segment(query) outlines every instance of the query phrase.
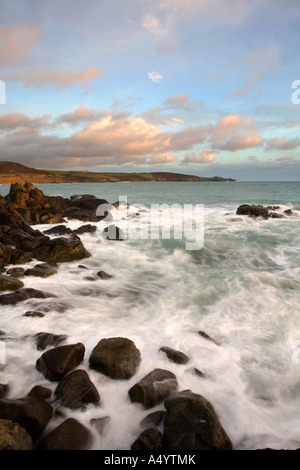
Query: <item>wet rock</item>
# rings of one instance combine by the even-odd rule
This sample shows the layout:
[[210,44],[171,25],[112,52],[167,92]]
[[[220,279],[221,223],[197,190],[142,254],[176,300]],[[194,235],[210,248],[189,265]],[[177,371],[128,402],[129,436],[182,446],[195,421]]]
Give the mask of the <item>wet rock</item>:
[[113,276],[109,274],[104,271],[100,270],[102,271],[97,272],[97,276],[103,280],[109,279],[113,277]]
[[95,427],[96,430],[99,435],[102,435],[103,431],[104,431],[105,427],[110,420],[110,417],[108,416],[103,416],[105,417],[98,418],[94,418],[90,420],[90,424]]
[[159,410],[157,411],[149,414],[140,422],[141,427],[145,428],[152,427],[158,427],[162,422],[164,418],[166,411],[164,410]]
[[131,446],[131,450],[163,450],[164,448],[163,437],[160,431],[156,428],[147,428],[149,429],[145,429],[133,443]]
[[75,235],[76,234],[79,235],[86,233],[95,233],[97,230],[97,226],[89,224],[87,224],[79,227],[78,229],[74,230]]
[[0,274],[0,291],[12,290],[16,290],[22,288],[24,285],[24,283],[18,279],[14,277],[9,276],[2,274]]
[[4,398],[8,392],[9,388],[8,384],[0,384],[0,399]]
[[122,230],[118,227],[114,225],[110,225],[103,230],[102,235],[108,240],[122,240],[124,239],[124,235]]
[[41,440],[38,445],[37,450],[85,450],[88,446],[91,441],[91,432],[83,425],[78,421],[72,418],[68,418],[62,423],[54,429]]
[[32,251],[33,256],[39,260],[46,262],[52,265],[57,263],[68,262],[72,261],[79,260],[90,257],[90,253],[85,249],[80,239],[73,240],[69,240],[65,238],[54,238],[56,239],[49,240],[47,244],[42,247]]
[[198,331],[198,334],[203,337],[203,338],[208,340],[212,342],[217,345],[219,345],[219,343],[210,336],[204,331]]
[[21,267],[14,267],[16,268],[11,268],[7,270],[7,274],[11,276],[12,277],[17,277],[15,278],[23,277],[25,272],[25,269]]
[[43,313],[39,311],[28,311],[22,316],[29,317],[40,317],[40,318],[45,316],[44,313]]
[[204,378],[206,377],[204,373],[197,368],[193,368],[192,370],[194,374],[198,376],[199,377]]
[[34,335],[34,340],[36,344],[37,350],[45,350],[48,346],[52,346],[57,347],[59,344],[67,339],[67,335],[57,335],[50,333],[44,332],[40,332]]
[[86,371],[81,369],[77,369],[66,374],[59,383],[55,391],[55,397],[61,400],[61,405],[73,409],[82,408],[86,403],[98,403],[100,400],[100,396],[95,386],[91,381]]
[[22,302],[26,300],[34,298],[43,299],[51,297],[56,297],[52,294],[50,294],[36,289],[30,288],[22,288],[12,293],[6,294],[2,294],[0,297],[0,305],[14,305],[20,302]]
[[275,218],[279,219],[280,218],[284,218],[284,215],[276,213],[277,212],[273,212],[269,213],[269,218]]
[[41,372],[45,377],[47,379],[51,381],[58,381],[62,379],[64,375],[65,375],[73,369],[77,367],[82,361],[84,356],[85,350],[85,346],[81,343],[78,343],[69,345],[58,346],[43,353],[41,357],[36,361],[36,366],[37,370]]
[[166,448],[170,450],[189,450],[193,451],[198,450],[232,450],[232,444],[226,432],[220,422],[211,403],[204,397],[194,393],[189,390],[179,392],[175,392],[169,395],[165,401],[165,406],[167,411],[164,421],[164,440]]
[[287,216],[289,216],[293,215],[293,211],[290,209],[286,209],[288,210],[284,210],[284,214]]
[[18,424],[10,420],[4,419],[0,419],[0,450],[33,450],[33,443],[31,438],[27,431]]
[[89,360],[89,365],[91,369],[94,369],[114,379],[128,379],[134,375],[141,359],[140,351],[136,347],[133,341],[127,338],[115,337],[117,338],[107,338],[100,340],[91,353]]
[[3,267],[9,264],[24,264],[31,261],[32,260],[32,256],[30,254],[16,248],[12,248],[11,246],[7,246],[0,241],[0,267]]
[[141,380],[130,389],[128,393],[130,398],[132,402],[138,402],[143,404],[146,408],[150,408],[160,403],[168,395],[172,392],[177,389],[178,385],[176,377],[173,373],[167,370],[159,369],[155,369],[148,374]]
[[45,400],[50,398],[52,394],[52,390],[40,385],[37,385],[33,387],[28,394],[28,396],[31,396],[36,398],[43,399]]
[[70,228],[65,225],[58,225],[56,226],[51,228],[43,231],[44,234],[49,235],[57,235],[62,236],[74,233]]
[[26,398],[12,399],[4,399],[0,400],[0,419],[7,419],[17,423],[27,431],[34,441],[39,438],[52,416],[53,412],[52,406],[44,400],[33,397],[24,397]]
[[247,215],[251,217],[261,217],[265,219],[267,219],[269,215],[269,212],[267,207],[263,207],[262,205],[253,205],[243,204],[238,207],[236,213],[238,215]]
[[26,276],[34,276],[44,278],[48,277],[52,275],[57,274],[57,270],[52,266],[51,266],[46,263],[41,263],[43,264],[38,264],[36,265],[32,268],[27,269],[24,274]]
[[182,352],[171,348],[166,346],[164,346],[160,348],[160,351],[163,351],[167,356],[170,360],[178,364],[187,364],[185,363],[189,362],[189,357]]

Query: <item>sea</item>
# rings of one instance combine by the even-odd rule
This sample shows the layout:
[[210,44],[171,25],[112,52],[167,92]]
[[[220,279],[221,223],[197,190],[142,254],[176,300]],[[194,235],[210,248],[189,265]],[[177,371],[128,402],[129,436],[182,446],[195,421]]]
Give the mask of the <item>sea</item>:
[[[128,390],[154,368],[167,369],[176,375],[180,390],[190,390],[205,397],[211,403],[236,450],[252,450],[266,448],[294,450],[300,446],[300,182],[182,182],[51,184],[36,185],[47,195],[69,197],[73,195],[90,194],[111,202],[121,201],[122,210],[113,210],[109,218],[97,222],[97,233],[81,234],[81,240],[92,257],[83,260],[60,264],[57,274],[45,279],[30,276],[23,278],[25,287],[32,287],[56,294],[57,298],[44,300],[32,299],[14,306],[0,307],[0,330],[5,331],[5,341],[0,341],[0,382],[9,384],[8,398],[24,397],[35,385],[44,385],[54,391],[58,383],[50,382],[34,367],[42,352],[37,350],[33,337],[38,331],[67,335],[67,344],[82,342],[86,349],[83,363],[79,367],[87,371],[101,398],[99,406],[91,404],[80,410],[64,409],[64,415],[51,420],[45,432],[50,431],[68,417],[74,417],[90,429],[93,436],[92,449],[107,450],[127,450],[143,430],[140,422],[151,412],[164,409],[163,402],[149,410],[129,399]],[[141,362],[134,376],[127,380],[115,380],[89,368],[89,357],[93,349],[102,338],[125,337],[132,340],[141,353]],[[279,206],[275,211],[285,217],[264,219],[237,215],[236,210],[240,204],[256,204]],[[160,349],[163,345],[183,352],[190,358],[186,365],[173,363]],[[123,240],[108,240],[102,233],[109,223],[119,226],[127,237]],[[100,435],[91,419],[109,417]],[[44,317],[24,317],[26,310],[47,310]],[[84,224],[77,220],[68,220],[66,225],[74,229]],[[113,276],[108,279],[96,278],[100,269]],[[8,194],[9,185],[1,185],[0,194]],[[37,225],[36,229],[47,230],[51,225]],[[213,341],[198,334],[203,330]],[[283,212],[289,209],[293,212],[288,216]],[[24,268],[37,264],[33,261]],[[196,368],[203,376],[194,372]]]

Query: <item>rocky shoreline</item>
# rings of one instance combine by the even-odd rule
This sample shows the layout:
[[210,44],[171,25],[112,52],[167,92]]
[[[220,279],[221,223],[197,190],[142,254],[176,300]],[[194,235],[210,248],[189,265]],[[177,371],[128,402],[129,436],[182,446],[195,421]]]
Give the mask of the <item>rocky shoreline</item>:
[[[45,332],[38,332],[31,338],[41,355],[33,365],[41,375],[41,381],[48,380],[49,388],[37,384],[25,396],[10,399],[10,384],[0,384],[0,450],[75,450],[91,448],[94,432],[101,435],[110,416],[98,418],[96,411],[101,403],[101,393],[90,379],[88,371],[81,368],[86,352],[84,341],[69,344],[67,336]],[[82,260],[91,256],[79,238],[82,233],[93,233],[97,228],[89,222],[101,220],[96,214],[97,207],[108,202],[90,195],[77,195],[68,199],[60,197],[47,197],[31,183],[13,183],[8,195],[0,198],[0,292],[0,305],[15,305],[31,298],[45,299],[57,298],[57,293],[47,292],[32,288],[25,288],[22,278],[26,276],[50,277],[56,274],[59,263]],[[129,403],[137,403],[150,413],[140,423],[142,431],[131,445],[131,450],[160,450],[164,451],[197,450],[232,450],[233,446],[212,405],[206,398],[190,390],[180,390],[176,375],[167,369],[155,368],[127,390]],[[134,377],[143,359],[142,353],[131,339],[124,337],[98,338],[88,360],[88,368],[113,380],[127,380]],[[244,205],[238,208],[236,214],[253,217],[273,218],[279,208]],[[68,416],[65,410],[83,410],[90,404],[95,407],[95,417],[90,419],[90,429],[75,419]],[[157,348],[171,361],[184,367],[189,364],[189,357],[183,352],[164,345]],[[64,225],[67,219],[76,219],[85,223],[74,232]],[[216,340],[203,331],[197,331],[200,337],[213,343],[216,348],[220,346]],[[54,224],[53,228],[41,232],[30,226],[37,224]],[[26,270],[19,266],[35,259],[38,264]],[[44,316],[42,311],[27,311],[24,316]],[[111,275],[101,270],[96,275],[102,279],[108,279]],[[194,368],[193,372],[202,380],[206,376],[199,370]],[[158,404],[164,405],[164,410],[150,412]],[[0,331],[0,340],[6,340],[5,332]],[[54,383],[56,387],[54,393],[50,385]],[[290,212],[281,216],[291,216]],[[59,235],[51,239],[52,234]]]

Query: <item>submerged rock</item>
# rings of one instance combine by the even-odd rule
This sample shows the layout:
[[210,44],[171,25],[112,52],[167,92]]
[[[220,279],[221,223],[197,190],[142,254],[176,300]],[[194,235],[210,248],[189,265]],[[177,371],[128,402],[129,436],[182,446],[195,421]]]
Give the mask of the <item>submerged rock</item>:
[[73,418],[68,418],[62,423],[45,436],[39,443],[37,449],[40,450],[82,450],[86,449],[91,440],[92,435],[90,431],[82,424],[78,421]]
[[34,340],[36,344],[37,350],[45,350],[48,346],[52,346],[57,347],[59,344],[67,339],[67,335],[60,334],[60,335],[44,332],[40,332],[34,335]]
[[33,450],[33,443],[31,438],[27,431],[18,424],[10,420],[4,419],[0,419],[0,450]]
[[43,264],[38,264],[36,265],[32,268],[27,269],[24,274],[26,276],[35,276],[43,278],[45,278],[55,274],[57,274],[57,270],[52,266],[51,266],[46,263],[41,263]]
[[0,305],[14,305],[18,303],[32,298],[45,299],[51,297],[56,297],[52,294],[50,294],[36,289],[30,288],[22,288],[12,293],[6,294],[2,294],[0,297]]
[[41,372],[45,377],[47,379],[51,381],[58,381],[62,379],[64,375],[65,375],[80,364],[83,359],[85,351],[85,346],[81,343],[74,344],[66,345],[62,346],[58,346],[43,353],[41,357],[36,361],[36,366],[37,370]]
[[146,408],[150,408],[160,403],[168,395],[172,392],[177,389],[178,385],[176,377],[173,373],[167,370],[159,369],[155,369],[148,374],[131,388],[128,392],[130,398],[132,402],[138,402],[143,404]]
[[189,390],[179,392],[175,392],[169,395],[165,401],[165,406],[167,411],[164,421],[164,440],[166,448],[170,450],[188,450],[192,451],[199,450],[232,450],[232,444],[226,432],[220,422],[211,403],[204,397]]
[[219,345],[219,343],[205,332],[200,330],[199,332],[198,330],[198,334],[203,337],[203,338],[208,340],[212,342],[217,345]]
[[178,364],[187,364],[185,363],[189,362],[189,357],[182,352],[171,348],[166,346],[164,346],[160,348],[160,351],[162,351],[166,354],[169,359]]

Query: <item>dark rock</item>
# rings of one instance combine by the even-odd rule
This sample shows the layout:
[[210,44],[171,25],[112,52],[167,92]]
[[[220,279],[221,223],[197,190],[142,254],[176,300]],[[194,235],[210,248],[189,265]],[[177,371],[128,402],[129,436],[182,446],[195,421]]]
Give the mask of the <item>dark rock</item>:
[[27,431],[18,424],[10,420],[4,419],[0,419],[0,450],[33,450],[33,443],[31,438]]
[[102,233],[105,239],[106,238],[108,240],[122,240],[124,239],[124,235],[122,230],[118,227],[114,225],[110,225],[104,229]]
[[156,428],[147,428],[149,429],[145,429],[133,443],[131,446],[131,450],[164,450],[163,437],[160,431]]
[[290,209],[286,209],[288,210],[284,210],[284,214],[288,216],[289,216],[293,215],[293,211]]
[[97,226],[89,224],[87,224],[79,227],[78,229],[74,230],[75,235],[76,234],[79,235],[86,233],[95,233],[97,230]]
[[251,217],[262,217],[265,219],[267,219],[269,215],[269,212],[267,208],[260,205],[249,205],[246,204],[239,206],[236,212],[237,215],[247,215]]
[[46,262],[53,265],[54,264],[64,262],[68,262],[83,259],[91,256],[84,247],[80,239],[73,240],[69,240],[64,238],[56,238],[49,241],[46,245],[42,247],[32,251],[33,256],[39,260]]
[[172,450],[185,450],[189,451],[202,450],[232,450],[232,444],[227,434],[221,424],[212,405],[207,399],[200,395],[194,393],[189,390],[172,393],[165,399],[165,406],[167,411],[164,421],[164,440],[166,448]]
[[193,372],[198,376],[202,378],[205,378],[206,377],[204,373],[198,369],[197,368],[193,368]]
[[218,345],[220,344],[205,332],[203,331],[198,331],[198,334],[204,338],[212,342],[217,345]]
[[156,405],[161,402],[164,398],[172,392],[177,389],[178,385],[176,377],[173,373],[167,370],[159,369],[155,369],[148,374],[141,380],[130,389],[128,393],[130,398],[132,402],[139,402],[143,404],[146,408],[150,408]]
[[162,422],[164,418],[166,411],[162,410],[158,410],[158,411],[148,414],[140,423],[141,427],[146,428],[155,426],[155,427],[159,426]]
[[88,268],[86,266],[82,265],[78,265],[78,268],[88,270]]
[[53,412],[52,406],[44,400],[33,397],[24,397],[26,398],[12,399],[4,399],[0,400],[0,419],[7,419],[17,423],[29,433],[33,440],[35,440],[39,438],[52,416]]
[[90,424],[96,428],[98,434],[101,435],[103,432],[105,427],[110,420],[110,417],[108,416],[103,416],[105,417],[98,418],[94,418],[90,420]]
[[55,396],[61,400],[61,404],[66,407],[73,409],[81,408],[83,406],[88,403],[98,403],[100,400],[100,396],[95,386],[91,381],[86,371],[84,370],[77,369],[66,374],[59,383],[55,391]]
[[70,228],[65,226],[66,225],[58,225],[56,226],[51,228],[43,231],[44,234],[49,235],[57,235],[62,236],[74,233]]
[[45,387],[40,385],[37,385],[33,387],[28,394],[28,396],[30,396],[41,399],[48,399],[51,397],[52,393],[51,389],[49,389]]
[[45,350],[48,346],[52,346],[57,347],[59,344],[67,339],[67,335],[57,335],[50,333],[44,332],[40,332],[34,335],[34,339],[36,343],[37,350]]
[[43,438],[39,443],[37,449],[40,450],[85,450],[88,446],[91,440],[91,433],[86,427],[76,420],[72,418],[68,418]]
[[14,277],[7,276],[3,274],[0,274],[0,291],[11,290],[16,290],[22,288],[24,285],[24,283],[18,279]]
[[103,280],[109,279],[113,277],[113,276],[109,274],[104,271],[100,270],[102,271],[97,272],[97,276]]
[[33,298],[43,299],[51,297],[56,297],[53,295],[36,289],[30,288],[24,288],[16,291],[12,293],[0,295],[0,305],[14,305],[20,302]]
[[57,271],[54,267],[49,265],[46,263],[41,263],[43,264],[38,264],[36,265],[32,268],[27,269],[24,274],[26,275],[24,276],[34,276],[44,278],[48,277],[57,273]]
[[178,364],[186,364],[188,361],[189,363],[189,357],[184,354],[183,352],[173,349],[169,347],[164,346],[159,349],[162,351],[166,354],[169,359]]
[[23,277],[25,272],[25,269],[21,267],[14,267],[16,268],[11,268],[7,270],[7,274],[11,276],[12,277],[17,277],[15,278],[22,277]]
[[22,316],[29,317],[43,317],[45,316],[44,313],[43,313],[39,311],[28,311]]
[[140,351],[136,347],[133,341],[129,339],[117,337],[118,338],[107,338],[100,340],[91,353],[89,360],[89,365],[91,369],[94,369],[114,379],[128,379],[134,375],[141,359]]
[[7,266],[5,265],[12,264],[24,264],[31,261],[32,259],[31,255],[30,254],[16,248],[12,248],[11,246],[7,246],[0,241],[0,267]]
[[9,388],[8,384],[0,384],[0,399],[4,398],[5,396],[8,392]]
[[46,351],[42,355],[36,362],[36,366],[37,370],[41,372],[45,377],[47,379],[51,381],[58,381],[62,379],[64,375],[65,375],[73,369],[77,367],[82,361],[84,356],[85,350],[85,346],[81,343],[77,343],[75,344],[60,346],[54,348]]
[[273,212],[269,213],[269,218],[278,218],[276,219],[280,218],[284,218],[284,215],[276,213],[277,212]]

